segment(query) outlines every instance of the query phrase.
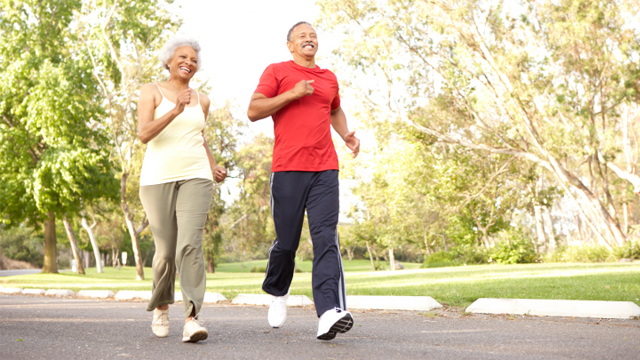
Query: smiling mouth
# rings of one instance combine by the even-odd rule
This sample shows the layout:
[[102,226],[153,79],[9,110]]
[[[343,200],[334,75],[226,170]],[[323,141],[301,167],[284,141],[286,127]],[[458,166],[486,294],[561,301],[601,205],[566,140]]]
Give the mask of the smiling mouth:
[[184,67],[179,67],[179,69],[188,72],[186,73],[191,73],[191,69]]
[[311,48],[315,48],[315,45],[312,43],[306,43],[308,44],[304,44],[302,47],[302,48],[311,47]]

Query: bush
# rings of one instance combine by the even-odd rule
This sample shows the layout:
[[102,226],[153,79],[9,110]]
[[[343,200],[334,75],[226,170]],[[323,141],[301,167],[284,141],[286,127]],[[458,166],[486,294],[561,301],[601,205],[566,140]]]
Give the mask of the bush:
[[44,244],[42,239],[34,235],[32,230],[27,228],[19,227],[7,230],[3,230],[0,234],[0,246],[5,256],[10,259],[24,261],[42,267],[44,257],[43,256],[43,252]]
[[613,248],[612,256],[617,260],[624,258],[631,259],[640,259],[640,241],[634,240],[630,240],[621,246]]
[[422,268],[433,268],[440,267],[457,266],[463,264],[455,259],[456,254],[452,252],[438,251],[433,253],[426,257],[422,265]]
[[455,247],[456,259],[461,262],[465,265],[472,264],[484,264],[488,262],[488,258],[487,251],[484,247],[464,245],[456,248]]
[[[566,262],[589,263],[594,263],[610,261],[614,260],[616,256],[609,251],[605,246],[599,245],[581,245],[583,246],[560,247],[553,253],[546,254],[543,258],[545,262]],[[625,250],[620,250],[623,255]],[[618,248],[622,249],[623,247]]]
[[539,260],[538,255],[536,254],[534,245],[531,239],[524,236],[520,231],[513,229],[506,230],[502,230],[496,234],[498,241],[495,247],[489,249],[489,258],[488,262],[492,263],[493,262],[500,264],[508,264],[531,263],[535,262]]
[[254,266],[250,268],[250,272],[255,273],[266,273],[266,266]]
[[608,260],[611,256],[610,252],[605,246],[599,245],[586,245],[584,246],[577,246],[569,247],[566,251],[563,256],[563,261],[568,262],[578,262],[589,263],[604,262]]

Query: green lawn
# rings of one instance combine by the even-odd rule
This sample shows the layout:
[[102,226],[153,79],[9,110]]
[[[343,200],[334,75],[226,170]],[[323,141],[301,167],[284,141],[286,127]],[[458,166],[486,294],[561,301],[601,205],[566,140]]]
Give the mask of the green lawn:
[[[640,263],[490,265],[485,265],[397,271],[357,271],[370,269],[370,262],[362,260],[344,261],[347,290],[348,295],[427,295],[446,305],[464,307],[481,297],[545,299],[570,299],[632,301],[640,306]],[[87,269],[87,276],[66,272],[58,274],[40,274],[6,277],[0,278],[0,286],[30,288],[62,288],[76,291],[84,289],[151,290],[151,269],[145,267],[145,281],[135,281],[135,268],[130,267],[119,270],[107,267],[104,274],[96,274],[95,268]],[[252,266],[266,266],[263,260],[242,263],[220,264],[216,273],[207,275],[207,290],[221,293],[230,299],[241,293],[262,293],[260,288],[264,274],[247,272]],[[311,296],[311,272],[295,273],[290,293]],[[304,262],[298,266],[303,271],[310,271],[310,262]],[[404,264],[415,268],[419,264]]]

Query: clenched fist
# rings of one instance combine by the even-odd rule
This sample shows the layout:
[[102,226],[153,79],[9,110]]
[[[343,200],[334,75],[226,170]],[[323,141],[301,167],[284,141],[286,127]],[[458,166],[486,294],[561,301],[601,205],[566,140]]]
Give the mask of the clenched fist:
[[313,94],[314,90],[314,88],[310,85],[314,83],[314,80],[303,80],[301,81],[295,85],[295,87],[291,90],[294,96],[294,99],[298,99],[304,96],[309,96]]

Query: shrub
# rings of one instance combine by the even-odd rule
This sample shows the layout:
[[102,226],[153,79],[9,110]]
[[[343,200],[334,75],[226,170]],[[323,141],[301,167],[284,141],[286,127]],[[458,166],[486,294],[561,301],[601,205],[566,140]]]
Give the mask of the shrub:
[[578,262],[589,263],[604,262],[608,260],[612,255],[608,249],[604,246],[600,245],[584,245],[582,246],[574,246],[567,248],[562,257],[564,262]]
[[489,249],[489,261],[490,263],[494,262],[500,264],[532,263],[539,260],[538,255],[536,254],[534,245],[531,239],[524,236],[520,231],[513,229],[508,229],[506,230],[502,230],[496,234],[498,241],[495,247]]
[[488,262],[488,258],[487,251],[484,247],[464,245],[455,248],[456,259],[466,265],[469,264],[483,264]]
[[43,256],[43,240],[35,236],[32,230],[26,228],[19,227],[7,230],[3,230],[0,234],[0,246],[5,256],[10,259],[24,261],[42,267],[44,257]]
[[250,272],[255,273],[266,273],[266,266],[254,266],[250,268]]
[[620,246],[613,248],[612,256],[617,260],[624,258],[633,259],[640,259],[640,241],[635,240],[631,240]]
[[422,265],[422,268],[431,268],[453,266],[457,266],[462,264],[461,262],[455,259],[455,252],[438,251],[433,253],[426,257]]
[[[616,259],[617,255],[609,251],[605,246],[599,245],[580,245],[582,246],[560,247],[558,248],[552,253],[545,254],[543,258],[544,262],[567,262],[590,263],[604,262]],[[622,255],[626,254],[626,249],[624,246],[613,250],[617,251]]]

